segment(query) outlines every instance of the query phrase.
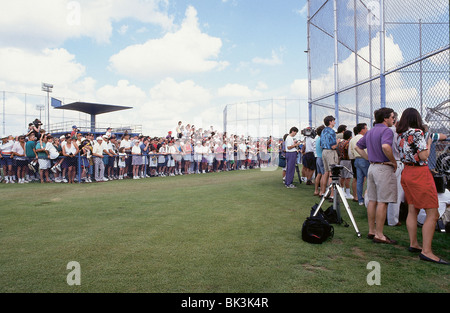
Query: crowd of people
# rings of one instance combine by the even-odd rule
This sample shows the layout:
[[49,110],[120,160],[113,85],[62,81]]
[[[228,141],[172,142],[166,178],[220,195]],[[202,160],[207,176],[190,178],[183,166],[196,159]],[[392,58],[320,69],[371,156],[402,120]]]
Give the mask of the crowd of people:
[[[194,125],[178,123],[175,133],[169,131],[166,137],[154,137],[124,133],[120,138],[109,129],[104,134],[82,133],[73,125],[73,131],[57,138],[41,128],[42,124],[37,120],[30,124],[27,133],[16,137],[10,136],[4,137],[0,146],[1,179],[6,183],[26,183],[36,180],[42,183],[57,182],[72,183],[76,181],[86,183],[116,180],[196,174],[267,167],[275,164],[283,169],[283,182],[287,188],[295,188],[294,176],[299,164],[303,164],[299,182],[314,186],[314,196],[327,196],[331,202],[334,196],[332,190],[327,188],[331,182],[332,169],[336,165],[341,165],[339,183],[344,190],[347,198],[367,207],[369,230],[368,238],[376,243],[393,244],[398,243],[384,233],[385,222],[391,226],[400,225],[399,217],[400,203],[407,202],[408,208],[407,227],[410,239],[409,251],[419,253],[420,259],[443,264],[449,264],[432,253],[431,244],[439,214],[438,194],[432,174],[428,166],[431,143],[447,138],[441,134],[429,134],[417,109],[409,108],[403,112],[401,118],[391,108],[381,108],[374,112],[374,123],[371,129],[364,123],[357,124],[351,132],[346,125],[339,125],[335,131],[336,121],[333,116],[325,116],[322,126],[301,130],[303,140],[296,140],[299,130],[294,126],[282,139],[264,138],[254,139],[247,137],[217,132],[212,126],[208,129],[196,129]],[[417,217],[421,209],[426,209],[426,218],[422,228],[422,247],[417,240]]]
[[104,134],[81,133],[74,124],[72,132],[59,136],[54,136],[41,129],[42,124],[37,120],[30,124],[27,133],[16,137],[10,136],[4,137],[0,146],[1,155],[0,160],[3,173],[1,179],[6,183],[17,183],[21,184],[37,181],[44,183],[105,182],[110,180],[135,179],[206,173],[269,167],[277,156],[278,146],[271,137],[255,139],[216,131],[212,125],[209,129],[196,129],[194,125],[178,123],[175,134],[171,131],[164,137],[155,137],[140,135],[132,135],[126,132],[118,136],[109,127]]
[[[328,197],[331,202],[334,196],[332,190],[327,188],[331,182],[332,169],[338,164],[340,169],[339,184],[344,189],[347,198],[367,207],[369,233],[367,237],[376,243],[394,244],[398,243],[385,234],[384,227],[386,220],[391,227],[401,225],[399,218],[400,206],[402,202],[408,204],[408,214],[406,224],[410,239],[409,252],[418,253],[421,260],[445,264],[450,264],[435,255],[432,250],[431,245],[439,215],[438,193],[432,173],[428,165],[431,144],[439,140],[446,140],[446,135],[436,133],[429,135],[427,126],[423,122],[420,114],[415,108],[407,108],[400,118],[392,108],[382,108],[375,111],[373,127],[369,130],[367,124],[361,123],[355,126],[351,132],[346,125],[338,125],[337,132],[333,130],[337,120],[332,116],[324,117],[324,124],[313,130],[309,128],[302,131],[306,139],[302,142],[294,139],[300,130],[293,126],[289,133],[284,136],[283,155],[280,159],[280,165],[283,169],[283,180],[287,188],[297,188],[293,183],[296,164],[302,160],[303,166],[301,184],[304,179],[308,185],[315,185],[314,195]],[[417,234],[418,214],[421,209],[425,209],[426,217],[422,227],[422,245],[418,243]],[[312,178],[315,172],[314,182]]]

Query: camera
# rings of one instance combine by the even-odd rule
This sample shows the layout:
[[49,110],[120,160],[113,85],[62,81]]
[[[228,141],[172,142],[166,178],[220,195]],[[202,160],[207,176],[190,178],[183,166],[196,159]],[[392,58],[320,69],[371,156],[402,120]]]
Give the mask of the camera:
[[306,128],[302,130],[301,129],[301,134],[306,137],[310,137],[315,138],[316,136],[316,132],[314,128],[308,127]]
[[340,176],[340,174],[341,170],[345,167],[341,165],[338,165],[334,164],[336,165],[332,165],[330,166],[331,172],[331,177],[334,178],[339,178]]
[[33,123],[33,125],[37,128],[42,125],[42,123],[39,119],[35,119],[32,123]]

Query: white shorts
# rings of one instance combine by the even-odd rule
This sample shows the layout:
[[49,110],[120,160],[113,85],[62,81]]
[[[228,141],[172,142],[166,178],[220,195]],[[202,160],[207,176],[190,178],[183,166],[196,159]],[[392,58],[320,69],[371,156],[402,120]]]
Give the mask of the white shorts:
[[49,169],[51,166],[51,161],[48,159],[38,159],[39,167],[39,169],[46,170],[44,169]]
[[152,167],[157,167],[158,163],[158,160],[156,156],[150,156],[149,159],[149,166]]

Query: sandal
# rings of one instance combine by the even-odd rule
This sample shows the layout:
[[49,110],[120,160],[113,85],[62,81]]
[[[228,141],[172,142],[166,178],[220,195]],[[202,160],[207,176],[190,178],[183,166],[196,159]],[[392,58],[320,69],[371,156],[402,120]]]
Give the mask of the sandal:
[[384,239],[379,239],[375,237],[373,238],[373,242],[376,243],[393,244],[397,244],[397,241],[393,240],[392,240],[385,235],[385,239],[383,240]]

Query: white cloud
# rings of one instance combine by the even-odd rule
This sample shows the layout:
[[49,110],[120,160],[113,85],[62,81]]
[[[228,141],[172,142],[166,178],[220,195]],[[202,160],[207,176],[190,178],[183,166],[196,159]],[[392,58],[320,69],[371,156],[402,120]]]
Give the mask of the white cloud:
[[[334,67],[330,66],[320,77],[311,81],[311,85],[313,98],[330,93],[334,91]],[[385,47],[386,51],[385,56],[385,68],[394,68],[404,62],[404,57],[399,45],[395,43],[393,36],[387,36],[385,39]],[[339,78],[339,89],[355,83],[355,64],[354,55],[350,55],[338,64]],[[409,100],[415,96],[415,88],[409,89],[404,87],[401,76],[394,73],[389,75],[390,90],[394,98],[398,98],[396,92],[403,91],[408,94]],[[362,66],[358,68],[358,76],[360,80],[370,78],[369,66]],[[372,39],[371,46],[372,51],[379,51],[380,43],[379,34]],[[380,67],[380,55],[372,52],[372,62],[374,67]],[[357,51],[359,55],[368,57],[370,48],[368,44]],[[372,75],[376,75],[380,73],[372,73]],[[319,51],[314,53],[321,53]]]
[[4,80],[12,84],[37,85],[40,87],[41,82],[47,82],[55,84],[64,85],[74,82],[85,74],[85,67],[75,61],[75,56],[71,54],[65,49],[44,49],[38,53],[34,53],[17,48],[1,48],[0,51],[0,80]]
[[114,123],[125,124],[135,121],[142,126],[143,133],[147,135],[158,136],[167,135],[161,130],[173,130],[179,120],[183,120],[187,123],[196,123],[200,125],[204,115],[207,114],[204,121],[209,121],[207,117],[211,109],[210,102],[212,97],[210,91],[190,80],[179,82],[172,78],[166,78],[154,86],[147,92],[136,86],[132,85],[126,80],[120,80],[116,86],[107,85],[98,90],[97,95],[98,101],[104,101],[112,104],[132,106],[133,109],[98,117],[98,122],[111,122],[113,119]]
[[293,96],[298,97],[302,99],[308,99],[308,79],[296,79],[291,85],[291,92]]
[[247,86],[239,84],[234,84],[230,83],[225,85],[225,86],[218,89],[218,97],[236,98],[240,100],[260,97],[263,94],[258,90],[252,90]]
[[123,25],[119,28],[118,32],[119,34],[124,35],[126,34],[129,28],[129,26],[127,25]]
[[175,110],[182,113],[187,112],[195,108],[199,108],[209,105],[211,98],[211,93],[206,89],[198,85],[190,79],[179,83],[172,78],[166,78],[150,90],[150,100],[152,103],[153,108],[156,106],[164,109],[165,112],[172,112]]
[[106,103],[116,105],[135,106],[139,106],[147,100],[147,97],[144,91],[138,87],[134,85],[130,85],[129,81],[125,80],[120,80],[116,86],[106,85],[97,90],[96,95],[99,102]]
[[284,49],[280,47],[279,52],[272,50],[272,53],[271,58],[266,58],[256,57],[252,59],[252,62],[256,64],[270,65],[271,66],[275,65],[279,65],[283,63],[282,58],[282,56]]
[[444,97],[449,94],[450,94],[450,84],[449,80],[445,80],[443,79],[441,80],[431,87],[430,87],[426,93],[427,97],[433,98],[436,97]]
[[164,9],[167,5],[167,0],[149,0],[145,1],[135,0],[84,0],[72,1],[64,0],[60,1],[48,0],[33,1],[25,0],[3,1],[0,13],[0,38],[3,46],[26,47],[30,49],[35,48],[40,49],[51,46],[55,47],[70,38],[75,38],[84,36],[92,38],[100,43],[108,43],[112,34],[113,28],[112,23],[126,18],[130,18],[144,23],[157,24],[165,30],[173,29],[173,18],[166,13]]
[[261,90],[266,90],[268,89],[268,85],[264,82],[258,82],[256,89]]
[[308,3],[305,3],[305,4],[301,9],[294,11],[298,14],[303,17],[307,17],[308,5]]
[[227,66],[227,62],[217,61],[222,46],[222,42],[220,38],[212,37],[200,31],[198,22],[197,13],[194,7],[189,7],[186,11],[186,16],[179,30],[175,32],[170,32],[160,39],[152,39],[143,44],[129,46],[110,58],[110,68],[123,75],[140,79],[171,77],[184,74],[197,73],[210,71],[215,69],[220,70]]

